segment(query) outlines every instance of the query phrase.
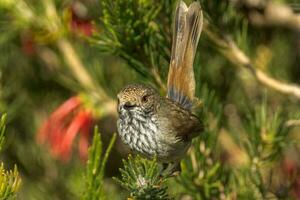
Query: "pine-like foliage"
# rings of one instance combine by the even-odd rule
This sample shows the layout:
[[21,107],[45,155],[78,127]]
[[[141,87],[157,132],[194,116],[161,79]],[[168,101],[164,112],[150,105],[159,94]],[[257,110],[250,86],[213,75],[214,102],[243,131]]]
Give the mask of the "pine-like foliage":
[[101,140],[101,136],[99,132],[97,127],[95,127],[94,133],[93,142],[89,149],[89,154],[87,163],[87,167],[85,177],[85,187],[83,193],[82,199],[85,200],[94,200],[105,199],[105,192],[103,189],[105,168],[109,155],[114,144],[116,139],[116,134],[114,134],[110,141],[110,142],[105,152],[103,154],[103,145]]
[[[183,190],[195,199],[232,198],[248,199],[251,193],[254,199],[279,198],[283,197],[288,198],[288,194],[281,192],[287,190],[288,186],[276,185],[272,177],[275,172],[277,167],[274,163],[278,162],[282,154],[282,149],[292,144],[289,139],[288,130],[283,121],[284,116],[279,111],[273,112],[268,110],[264,102],[252,111],[248,111],[247,119],[244,127],[246,132],[241,132],[235,136],[224,130],[217,130],[221,123],[216,122],[216,126],[212,129],[209,125],[202,137],[195,140],[192,147],[189,152],[187,158],[182,161],[182,172],[176,181],[185,189]],[[213,100],[204,95],[202,99]],[[205,100],[203,106],[209,106]],[[209,116],[208,112],[205,116]]]
[[[274,165],[274,161],[282,155],[282,145],[289,146],[288,128],[284,124],[284,116],[280,115],[278,111],[273,111],[267,108],[265,103],[258,107],[244,109],[244,105],[239,105],[244,115],[243,123],[232,129],[223,122],[230,123],[224,116],[223,110],[224,102],[218,100],[215,94],[225,91],[214,91],[210,86],[219,83],[204,77],[198,77],[198,84],[201,84],[197,91],[202,103],[196,110],[199,116],[207,127],[200,138],[195,139],[186,159],[181,162],[182,172],[176,181],[182,189],[182,193],[187,194],[194,199],[202,199],[247,198],[252,191],[256,198],[279,198],[283,195],[273,191],[282,187],[272,183],[271,171],[276,171],[278,166]],[[98,40],[101,50],[114,54],[124,59],[134,69],[142,75],[152,79],[157,83],[162,83],[168,67],[167,63],[169,52],[166,48],[166,44],[170,46],[170,31],[170,18],[172,11],[166,8],[170,6],[174,8],[176,1],[167,1],[159,4],[155,1],[145,1],[133,0],[124,2],[114,1],[102,1],[103,13],[102,22],[104,26],[104,32]],[[247,40],[248,32],[248,23],[238,10],[238,6],[226,1],[220,2],[202,1],[201,4],[206,16],[204,31],[204,38],[208,39],[209,45],[229,61],[235,65],[254,69],[251,62],[237,46],[247,51],[250,45]],[[135,172],[133,180],[129,175],[131,163],[136,164],[130,157],[128,163],[124,162],[125,168],[122,172],[122,185],[130,191],[135,191],[139,179],[140,171]],[[200,70],[196,68],[196,74],[200,72],[211,76],[211,70],[196,61],[196,66],[202,66]],[[264,166],[274,166],[269,172],[264,171]],[[164,84],[156,84],[160,89],[164,90]],[[143,191],[149,185],[145,185],[137,191]],[[229,35],[230,29],[238,30]],[[159,11],[163,9],[163,13],[153,12],[152,10]],[[226,88],[226,81],[221,88]],[[113,13],[111,8],[116,8]],[[167,21],[161,21],[162,17]],[[166,28],[165,22],[169,23]],[[244,97],[245,102],[249,101]]]
[[[18,171],[16,165],[13,170],[8,170],[10,171],[5,170],[3,163],[1,163],[0,166],[0,199],[3,200],[16,199],[18,190],[21,182]],[[4,143],[4,139],[5,141],[4,135],[6,127],[6,116],[4,113],[1,117],[0,124],[0,151],[2,150]]]
[[[97,37],[97,47],[101,49],[101,51],[108,52],[119,56],[128,62],[132,68],[146,78],[151,80],[157,85],[164,88],[162,78],[159,73],[168,64],[169,58],[169,50],[171,34],[171,17],[173,2],[168,0],[162,2],[158,1],[150,1],[134,0],[126,1],[118,0],[116,1],[101,1],[103,15],[101,19],[105,32]],[[157,21],[163,16],[169,16],[169,18],[163,17],[161,21]],[[167,31],[162,28],[167,27]]]
[[16,199],[18,190],[20,185],[20,181],[19,174],[16,167],[12,170],[6,171],[3,165],[3,163],[1,163],[0,168],[0,187],[1,185],[0,192],[0,199],[6,200],[7,199]]
[[[300,96],[300,42],[299,25],[300,7],[299,0],[225,0],[221,1],[199,0],[204,14],[204,24],[195,59],[194,66],[198,103],[193,112],[204,122],[205,130],[199,137],[194,139],[191,147],[181,162],[182,173],[178,176],[170,178],[160,177],[160,164],[140,157],[130,157],[123,162],[130,152],[119,142],[111,149],[114,139],[110,140],[110,133],[116,129],[117,108],[117,93],[126,85],[132,83],[142,83],[153,86],[165,97],[172,36],[173,15],[178,0],[42,0],[0,0],[0,113],[7,112],[9,117],[5,145],[3,149],[4,119],[1,123],[0,141],[5,167],[17,165],[22,178],[22,188],[19,192],[20,199],[105,199],[145,198],[210,200],[215,199],[300,199],[300,118],[299,106]],[[17,171],[8,172],[0,165],[3,194],[14,196],[20,182]],[[101,127],[101,137],[95,132],[87,166],[86,162],[88,142],[92,140],[92,131],[88,130],[87,119]],[[44,120],[52,130],[44,139],[46,145],[42,145],[35,139]],[[61,162],[54,158],[65,150],[69,151],[67,162]],[[73,109],[63,103],[75,98],[79,100]],[[109,167],[105,167],[109,151]],[[50,120],[57,119],[56,127]],[[111,177],[121,177],[114,182]],[[185,0],[187,5],[193,0]],[[82,175],[86,169],[84,181]],[[63,105],[59,112],[54,112]]]
[[170,199],[166,192],[167,188],[164,184],[165,178],[161,176],[161,169],[157,163],[156,159],[150,160],[143,158],[139,156],[133,157],[129,154],[128,160],[123,160],[124,168],[120,169],[122,179],[115,178],[115,181],[130,192],[130,197],[134,199],[141,200],[152,200],[150,199],[165,200]]
[[4,136],[6,128],[6,114],[4,114],[1,116],[0,127],[0,151],[2,151],[5,140],[5,136]]
[[[184,189],[186,193],[190,194],[195,199],[206,199],[219,198],[222,192],[220,188],[224,188],[224,184],[227,177],[226,170],[222,169],[221,162],[215,157],[217,150],[218,132],[220,131],[222,111],[218,101],[213,91],[209,91],[205,85],[201,89],[200,97],[202,101],[202,105],[199,114],[204,123],[206,128],[201,137],[194,140],[191,148],[188,153],[188,156],[181,162],[182,172],[176,180]],[[209,123],[213,121],[213,125]]]

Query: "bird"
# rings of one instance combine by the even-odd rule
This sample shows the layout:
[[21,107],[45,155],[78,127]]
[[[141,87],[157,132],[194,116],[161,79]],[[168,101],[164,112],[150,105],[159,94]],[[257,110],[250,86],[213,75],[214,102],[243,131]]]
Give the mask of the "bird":
[[117,94],[118,102],[118,116],[117,125],[118,133],[122,141],[127,145],[135,152],[149,158],[155,158],[160,162],[166,165],[170,172],[178,171],[179,162],[185,155],[191,144],[192,139],[198,136],[205,130],[202,122],[192,111],[195,100],[195,81],[193,65],[198,43],[201,34],[203,23],[203,15],[200,3],[195,1],[188,6],[181,0],[177,5],[175,10],[171,55],[167,84],[167,93],[166,97],[161,95],[153,88],[147,85],[141,84],[130,84],[126,86]]

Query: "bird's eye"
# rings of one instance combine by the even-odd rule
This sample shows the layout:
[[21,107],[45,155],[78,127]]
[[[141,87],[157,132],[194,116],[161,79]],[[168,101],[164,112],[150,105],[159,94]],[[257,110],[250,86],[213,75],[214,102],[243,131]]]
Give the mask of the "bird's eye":
[[148,95],[144,95],[141,100],[142,100],[142,103],[146,103],[148,100],[149,96]]

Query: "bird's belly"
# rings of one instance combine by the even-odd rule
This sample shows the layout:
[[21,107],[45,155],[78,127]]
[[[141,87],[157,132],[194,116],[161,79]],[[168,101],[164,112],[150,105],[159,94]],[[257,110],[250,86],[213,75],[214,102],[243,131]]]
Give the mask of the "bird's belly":
[[147,157],[156,157],[159,161],[164,162],[170,162],[179,160],[183,157],[191,143],[187,142],[181,141],[175,138],[165,137],[169,133],[162,133],[154,122],[150,120],[146,122],[142,122],[134,119],[130,121],[126,120],[118,119],[118,131],[121,138],[124,143],[129,146],[132,150],[142,154]]
[[127,145],[133,150],[144,155],[149,157],[150,156],[156,155],[159,150],[160,146],[156,135],[157,129],[156,125],[152,123],[142,122],[138,120],[134,119],[130,120],[125,120],[119,119],[118,122],[118,131],[121,138],[123,142]]

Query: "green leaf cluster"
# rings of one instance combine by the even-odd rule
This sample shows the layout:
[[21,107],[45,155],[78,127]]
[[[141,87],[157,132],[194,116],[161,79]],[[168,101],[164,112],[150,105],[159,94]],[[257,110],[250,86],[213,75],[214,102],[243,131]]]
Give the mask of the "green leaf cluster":
[[[0,168],[0,198],[1,200],[5,200],[16,199],[18,190],[20,186],[21,181],[16,165],[13,170],[8,170],[10,171],[5,170],[4,165],[1,161]],[[6,127],[6,114],[1,115],[0,126],[0,152],[3,148],[4,142],[4,135]]]
[[89,153],[85,178],[85,186],[82,198],[84,200],[95,200],[104,199],[105,197],[105,192],[103,189],[105,168],[109,155],[114,144],[116,139],[116,134],[114,134],[110,141],[110,142],[104,154],[102,156],[103,145],[101,140],[101,136],[99,132],[97,127],[95,127],[94,133],[93,142],[90,148],[89,149]]
[[164,180],[165,178],[161,176],[161,169],[157,163],[156,159],[150,160],[143,158],[139,156],[133,157],[129,154],[128,160],[123,160],[124,168],[120,169],[121,175],[121,179],[117,178],[114,178],[116,182],[129,191],[131,198],[139,200],[149,199],[156,199],[165,200],[170,199],[166,192],[167,188],[164,184]]

